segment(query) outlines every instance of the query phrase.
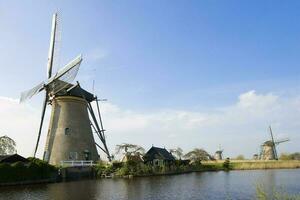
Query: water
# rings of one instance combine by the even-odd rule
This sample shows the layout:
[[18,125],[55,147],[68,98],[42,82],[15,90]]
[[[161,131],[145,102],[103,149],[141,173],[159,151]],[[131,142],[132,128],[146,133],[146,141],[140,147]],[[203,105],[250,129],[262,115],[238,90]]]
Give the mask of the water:
[[255,199],[256,189],[257,184],[263,185],[269,192],[275,188],[279,188],[290,194],[300,194],[300,169],[292,169],[290,170],[256,170],[221,172],[206,172],[167,176],[144,177],[129,179],[110,179],[88,180],[73,182],[25,186],[9,187],[0,188],[0,199],[17,200],[31,200],[35,199],[40,200],[46,199],[65,200],[89,199],[114,200],[124,200],[122,199],[139,200],[143,199],[148,200],[156,199],[158,200],[189,199],[205,199],[209,200],[228,199]]

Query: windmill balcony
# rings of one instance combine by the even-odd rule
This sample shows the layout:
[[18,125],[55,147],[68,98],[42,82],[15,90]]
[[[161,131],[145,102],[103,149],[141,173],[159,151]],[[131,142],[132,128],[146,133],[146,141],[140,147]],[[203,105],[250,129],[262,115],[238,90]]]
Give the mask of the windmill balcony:
[[87,166],[91,166],[95,165],[93,161],[94,160],[69,160],[65,161],[61,161],[61,166],[66,167],[78,167]]

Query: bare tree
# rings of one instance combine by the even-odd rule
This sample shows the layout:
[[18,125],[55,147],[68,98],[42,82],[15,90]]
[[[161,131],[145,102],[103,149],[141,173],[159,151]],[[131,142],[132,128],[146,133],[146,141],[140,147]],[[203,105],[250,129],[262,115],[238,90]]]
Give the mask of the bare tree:
[[0,139],[0,155],[7,155],[16,153],[16,144],[14,140],[9,137],[5,135],[6,136],[1,136]]
[[121,152],[121,154],[130,155],[140,155],[144,154],[145,151],[144,148],[138,145],[130,144],[126,143],[122,143],[124,144],[116,145],[116,154],[120,154]]
[[169,150],[171,154],[175,155],[178,159],[182,159],[181,158],[183,155],[183,151],[180,147],[176,147],[178,148],[172,149]]
[[200,161],[205,160],[203,161],[209,160],[213,159],[211,158],[213,157],[204,150],[202,149],[195,148],[195,149],[191,151],[184,155],[185,158],[195,161]]

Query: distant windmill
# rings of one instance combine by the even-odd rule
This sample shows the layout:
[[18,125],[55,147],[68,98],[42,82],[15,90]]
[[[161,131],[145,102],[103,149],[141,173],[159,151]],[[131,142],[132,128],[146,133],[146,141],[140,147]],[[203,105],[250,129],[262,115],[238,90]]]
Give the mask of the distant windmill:
[[222,160],[223,158],[223,151],[225,150],[221,149],[221,146],[219,146],[219,150],[216,151],[214,155],[214,159],[217,160]]
[[289,138],[286,138],[278,140],[274,140],[274,138],[271,126],[269,126],[270,135],[272,139],[265,142],[261,145],[261,149],[260,158],[262,160],[278,160],[278,156],[276,146],[280,144],[281,143],[289,141]]
[[[98,101],[97,97],[80,87],[79,82],[74,85],[70,83],[76,78],[82,59],[81,54],[57,72],[56,74],[52,75],[52,71],[56,37],[57,25],[57,14],[55,13],[52,19],[52,28],[47,68],[47,79],[33,88],[21,94],[20,102],[23,102],[40,92],[44,90],[45,94],[37,140],[34,152],[34,158],[36,155],[42,130],[47,103],[52,106],[51,116],[43,159],[51,164],[58,165],[65,161],[84,160],[97,161],[99,157],[96,147],[96,145],[106,154],[109,160],[111,159],[106,143],[100,112]],[[103,147],[98,144],[96,144],[93,135],[92,128],[94,129],[102,143]],[[91,104],[95,100],[98,114],[98,119],[96,117]],[[98,120],[101,122],[99,127]],[[92,121],[89,117],[90,114]]]

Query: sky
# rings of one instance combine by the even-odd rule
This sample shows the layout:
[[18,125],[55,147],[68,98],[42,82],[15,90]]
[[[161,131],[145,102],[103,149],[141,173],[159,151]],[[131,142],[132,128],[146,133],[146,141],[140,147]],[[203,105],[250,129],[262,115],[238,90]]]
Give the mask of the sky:
[[[81,83],[82,87],[109,101],[101,103],[109,150],[113,152],[116,145],[124,142],[142,145],[146,150],[153,145],[168,148],[180,147],[186,152],[194,148],[203,148],[212,154],[221,146],[224,150],[224,156],[232,157],[242,154],[249,158],[259,151],[260,144],[269,139],[268,126],[272,125],[274,134],[277,139],[288,137],[291,141],[278,145],[279,153],[299,151],[300,109],[299,64],[300,56],[300,1],[181,1],[173,0],[157,1],[90,1],[8,1],[0,0],[0,135],[8,135],[16,141],[18,153],[25,156],[32,156],[37,134],[43,95],[39,94],[24,104],[17,103],[21,92],[46,79],[46,67],[50,36],[52,14],[58,11],[60,36],[55,59],[55,71],[79,54],[83,54],[83,61],[76,79]],[[42,156],[50,112],[49,105],[38,154]]]

